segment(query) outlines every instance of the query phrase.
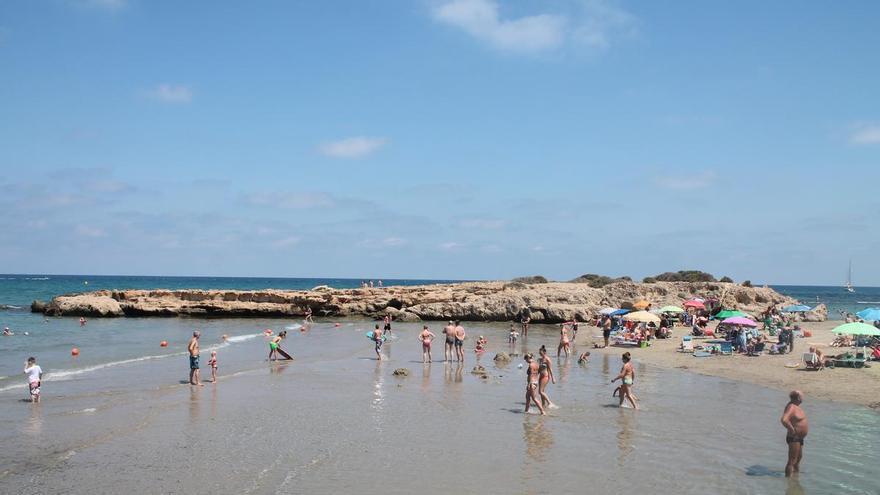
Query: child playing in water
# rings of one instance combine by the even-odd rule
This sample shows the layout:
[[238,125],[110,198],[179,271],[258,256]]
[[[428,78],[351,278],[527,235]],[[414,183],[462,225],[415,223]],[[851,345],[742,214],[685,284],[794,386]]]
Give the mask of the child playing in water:
[[29,390],[32,402],[36,403],[40,402],[40,391],[42,374],[42,370],[40,366],[36,364],[36,357],[29,357],[25,364],[23,373],[27,375],[29,386]]
[[212,376],[212,383],[216,383],[217,379],[217,369],[218,365],[217,360],[217,354],[216,350],[211,352],[211,357],[208,363],[211,368]]
[[485,347],[487,344],[487,338],[486,340],[484,336],[479,336],[479,337],[476,342],[475,351],[475,352],[480,353],[485,351]]
[[511,323],[509,332],[508,339],[509,344],[515,344],[517,341],[518,333],[516,332],[514,324],[512,324]]

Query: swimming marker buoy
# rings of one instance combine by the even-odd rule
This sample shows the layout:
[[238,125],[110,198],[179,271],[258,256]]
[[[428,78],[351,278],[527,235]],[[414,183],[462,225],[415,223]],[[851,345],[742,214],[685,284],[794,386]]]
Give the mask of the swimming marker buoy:
[[78,356],[80,353],[79,349],[75,347],[73,349],[72,347],[71,354],[73,356]]
[[160,342],[160,347],[166,347],[168,346],[168,342],[163,340],[163,341]]

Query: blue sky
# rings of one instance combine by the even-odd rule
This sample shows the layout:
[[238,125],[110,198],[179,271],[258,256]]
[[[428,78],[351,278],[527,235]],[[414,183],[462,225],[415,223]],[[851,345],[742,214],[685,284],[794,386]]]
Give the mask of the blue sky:
[[880,4],[873,2],[651,2],[587,0],[510,1],[488,0],[189,2],[132,0],[56,0],[0,3],[0,139],[0,273],[48,273],[445,278],[506,278],[534,273],[565,280],[587,272],[640,277],[668,270],[693,269],[769,283],[842,284],[851,257],[856,285],[880,285],[878,214],[880,169]]

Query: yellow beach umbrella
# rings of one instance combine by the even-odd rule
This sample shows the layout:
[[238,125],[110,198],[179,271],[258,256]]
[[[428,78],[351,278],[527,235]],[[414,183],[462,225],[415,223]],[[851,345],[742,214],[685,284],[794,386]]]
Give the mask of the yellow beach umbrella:
[[647,301],[643,300],[633,303],[633,307],[640,310],[643,310],[651,305],[651,303]]
[[637,311],[635,312],[629,313],[623,316],[624,321],[631,321],[643,323],[651,323],[651,322],[659,324],[661,319],[656,315],[645,311]]

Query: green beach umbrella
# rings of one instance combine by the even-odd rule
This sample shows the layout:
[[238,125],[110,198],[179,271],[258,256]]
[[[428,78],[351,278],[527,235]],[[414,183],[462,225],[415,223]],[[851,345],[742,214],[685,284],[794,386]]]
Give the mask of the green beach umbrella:
[[863,323],[855,322],[841,325],[833,329],[832,332],[836,334],[860,335],[869,336],[880,336],[880,330],[873,326]]
[[659,312],[662,313],[681,313],[685,312],[685,310],[679,307],[671,305],[667,306],[665,306],[661,308],[660,308]]
[[723,320],[728,318],[743,317],[750,317],[746,313],[736,310],[723,310],[718,313],[711,318],[716,319]]

